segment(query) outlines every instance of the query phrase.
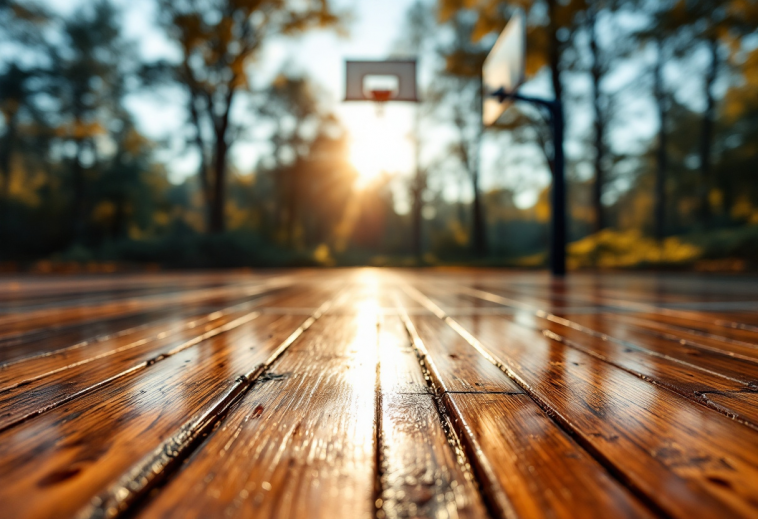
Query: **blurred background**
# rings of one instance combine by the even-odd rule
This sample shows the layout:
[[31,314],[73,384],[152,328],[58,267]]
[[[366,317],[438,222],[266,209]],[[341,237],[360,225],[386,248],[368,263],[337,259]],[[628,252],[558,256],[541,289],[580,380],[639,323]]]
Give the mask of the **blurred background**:
[[[481,130],[481,64],[514,10],[521,7],[528,17],[527,94],[561,98],[566,112],[570,268],[637,268],[739,271],[758,269],[758,0],[521,0],[515,1],[425,0],[0,0],[0,271],[110,271],[128,269],[341,265],[477,265],[543,268],[547,260],[552,143],[546,114],[528,105],[512,105],[494,129]],[[344,59],[418,58],[421,104],[389,104],[380,111],[370,103],[344,103]]]

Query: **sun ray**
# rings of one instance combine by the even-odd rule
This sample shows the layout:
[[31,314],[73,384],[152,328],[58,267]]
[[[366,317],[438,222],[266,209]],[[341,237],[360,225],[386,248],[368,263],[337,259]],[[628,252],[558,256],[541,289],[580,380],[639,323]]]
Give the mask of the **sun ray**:
[[359,174],[358,187],[364,187],[384,173],[389,174],[405,173],[411,171],[413,164],[413,153],[412,144],[408,137],[409,126],[406,114],[387,110],[381,115],[373,111],[364,111],[360,116],[350,117],[346,122],[351,135],[350,160]]

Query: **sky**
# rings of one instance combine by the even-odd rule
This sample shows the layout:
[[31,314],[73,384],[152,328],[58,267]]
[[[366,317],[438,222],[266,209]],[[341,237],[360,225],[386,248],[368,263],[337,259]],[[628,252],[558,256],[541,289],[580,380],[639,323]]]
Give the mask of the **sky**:
[[[415,167],[411,136],[415,107],[406,103],[388,104],[380,118],[371,103],[344,103],[344,59],[382,59],[388,57],[402,35],[406,12],[414,0],[331,0],[337,9],[348,9],[352,14],[347,35],[342,36],[333,31],[312,31],[295,39],[273,39],[265,47],[261,60],[253,65],[254,83],[262,87],[281,70],[306,75],[322,88],[329,104],[348,129],[352,138],[352,157],[354,165],[368,178],[384,170],[395,173],[401,179],[411,175]],[[181,90],[134,93],[126,103],[136,117],[139,128],[148,136],[167,144],[158,158],[168,165],[170,179],[177,183],[196,173],[198,157],[182,140],[181,133],[186,117],[181,102]],[[509,144],[509,136],[489,134],[482,145],[482,187],[486,189],[500,185],[517,188],[516,204],[526,208],[535,202],[539,193],[551,180],[541,150],[531,147],[517,150]],[[135,41],[144,59],[173,58],[175,51],[156,26],[156,8],[153,0],[116,0],[123,10],[125,35]],[[655,133],[654,116],[630,117],[617,136],[611,135],[615,146],[630,151]],[[252,172],[259,159],[269,151],[265,139],[235,143],[231,154],[239,172]],[[438,187],[447,198],[469,200],[472,192],[466,183],[442,179]],[[578,110],[569,120],[568,134],[580,137],[591,123],[588,110]],[[633,81],[641,74],[642,63],[620,68],[608,81],[622,84]],[[521,90],[530,95],[549,95],[550,90],[546,75],[542,74],[527,83]],[[45,0],[60,13],[70,13],[87,0]],[[432,134],[424,148],[427,153],[438,153],[444,150],[444,135]],[[625,107],[629,112],[650,111],[649,103],[638,96]],[[396,183],[397,208],[401,213],[408,209],[401,183]],[[569,139],[566,150],[569,161],[585,152]],[[421,56],[420,64],[422,88],[430,76],[428,60]],[[238,117],[247,117],[245,102],[235,105]],[[582,78],[571,80],[581,89]]]
[[[393,140],[390,145],[397,151],[395,160],[384,161],[385,169],[407,169],[412,166],[412,149],[406,136],[411,129],[412,113],[408,107],[388,107],[384,112],[383,120],[377,120],[374,107],[341,102],[344,95],[344,61],[349,58],[384,59],[398,37],[397,31],[412,0],[362,0],[355,2],[339,0],[335,4],[338,10],[351,9],[352,21],[348,26],[348,35],[342,36],[333,31],[312,31],[294,39],[277,38],[268,43],[264,50],[262,59],[252,67],[256,83],[263,86],[281,70],[307,75],[324,91],[327,101],[350,130],[359,150],[364,150],[364,155],[356,160],[365,168],[369,162],[365,154],[369,150],[371,141]],[[171,56],[173,50],[151,23],[155,18],[154,4],[149,0],[121,2],[126,13],[125,24],[126,34],[141,42],[142,55],[148,59]],[[129,105],[137,114],[143,130],[151,137],[160,138],[169,134],[184,117],[181,107],[160,98],[140,95],[132,98]],[[261,155],[267,152],[266,144],[240,143],[233,151],[235,162],[241,171],[251,171]],[[170,157],[173,180],[178,180],[195,172],[196,158],[191,154],[174,148],[175,157]],[[377,153],[375,159],[383,156]]]

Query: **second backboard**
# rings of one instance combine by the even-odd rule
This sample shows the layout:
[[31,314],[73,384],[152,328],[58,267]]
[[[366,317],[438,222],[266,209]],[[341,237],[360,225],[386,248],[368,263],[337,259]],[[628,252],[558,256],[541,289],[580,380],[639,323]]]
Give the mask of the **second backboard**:
[[514,93],[523,82],[525,77],[526,27],[524,14],[519,10],[513,15],[504,29],[484,62],[482,72],[484,94],[482,112],[484,126],[491,126],[497,121],[509,104],[508,102],[502,102],[491,94],[501,89],[508,93]]

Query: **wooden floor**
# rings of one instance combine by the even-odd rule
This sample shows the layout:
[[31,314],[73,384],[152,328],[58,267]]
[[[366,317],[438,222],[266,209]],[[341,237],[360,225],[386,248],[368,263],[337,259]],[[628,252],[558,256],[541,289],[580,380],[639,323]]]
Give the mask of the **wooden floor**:
[[758,517],[758,279],[670,275],[575,274],[560,282],[540,273],[461,270],[435,271],[349,269],[227,274],[165,274],[76,277],[0,277],[0,516],[9,518],[106,517],[286,518],[503,517],[511,518]]

